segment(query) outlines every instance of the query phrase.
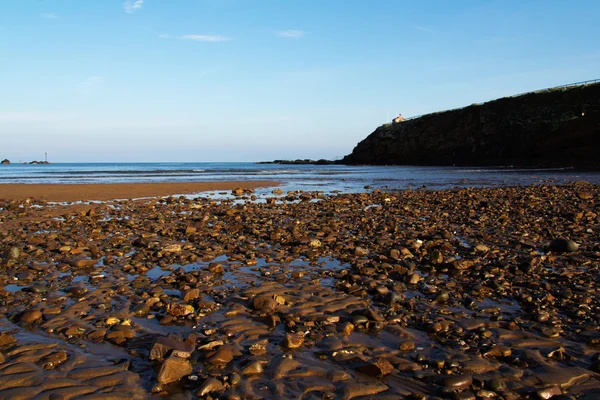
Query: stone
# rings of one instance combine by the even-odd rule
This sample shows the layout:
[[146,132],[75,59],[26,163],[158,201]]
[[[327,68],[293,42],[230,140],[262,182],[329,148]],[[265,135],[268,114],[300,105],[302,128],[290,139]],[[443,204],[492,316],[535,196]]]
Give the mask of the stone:
[[162,248],[162,252],[167,253],[176,253],[181,252],[182,248],[181,244],[175,243],[174,244],[170,244],[165,246]]
[[299,348],[304,342],[304,336],[300,333],[287,333],[282,341],[282,347],[286,348],[287,349],[292,349]]
[[220,275],[224,274],[225,271],[223,265],[219,263],[213,262],[214,263],[210,263],[208,267],[209,271],[210,272],[217,275]]
[[166,309],[167,313],[175,317],[180,317],[188,315],[194,313],[195,311],[194,307],[188,304],[168,303]]
[[213,365],[218,365],[222,366],[226,365],[233,360],[233,352],[231,346],[222,346],[216,350],[210,357],[206,359],[206,363]]
[[76,268],[90,268],[96,265],[99,261],[94,259],[88,259],[78,258],[71,261],[71,265]]
[[4,332],[0,332],[0,346],[3,346],[16,343],[17,341],[14,337],[14,336],[9,333]]
[[27,311],[20,316],[20,321],[27,324],[32,324],[41,319],[42,319],[42,315],[41,311],[37,310],[29,310],[31,311]]
[[13,246],[6,252],[6,258],[13,260],[15,260],[19,258],[21,254],[21,250],[17,247]]
[[271,313],[275,311],[279,304],[278,304],[276,300],[270,297],[266,296],[255,296],[252,301],[252,309],[259,311],[263,311]]
[[409,340],[408,340],[401,342],[399,346],[399,350],[405,352],[413,351],[415,349],[415,345],[413,341]]
[[157,337],[149,355],[149,360],[158,360],[162,359],[167,355],[169,351],[172,351],[172,355],[185,359],[189,358],[196,347],[194,345],[177,339],[164,336]]
[[188,360],[178,357],[173,356],[166,359],[161,366],[158,375],[157,379],[158,383],[164,385],[172,383],[177,381],[186,376],[191,374],[193,370],[191,364]]
[[392,364],[384,358],[378,358],[377,361],[360,366],[355,369],[364,374],[375,377],[381,377],[386,376],[390,374],[395,370]]
[[573,252],[578,251],[579,245],[573,241],[569,239],[562,238],[558,238],[551,241],[549,245],[550,250],[561,253],[566,252]]
[[192,301],[197,299],[200,298],[200,290],[197,288],[192,288],[194,289],[190,289],[186,290],[182,293],[183,301],[186,302]]
[[470,375],[446,375],[448,376],[443,376],[439,378],[439,384],[442,386],[454,389],[461,389],[469,387],[473,384],[473,377]]
[[195,395],[199,397],[203,397],[209,394],[222,391],[224,388],[223,384],[219,380],[215,378],[208,378],[196,392]]
[[253,361],[245,367],[242,371],[242,375],[246,376],[253,375],[261,375],[264,371],[263,366],[261,361]]

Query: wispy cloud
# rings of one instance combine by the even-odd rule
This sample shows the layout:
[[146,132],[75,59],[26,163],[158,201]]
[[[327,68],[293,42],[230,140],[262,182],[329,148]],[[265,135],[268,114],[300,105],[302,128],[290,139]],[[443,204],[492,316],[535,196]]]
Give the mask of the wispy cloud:
[[218,42],[231,41],[232,38],[220,35],[210,34],[189,34],[178,36],[164,34],[159,36],[162,38],[172,38],[176,39],[193,41],[210,42]]
[[41,18],[52,20],[57,20],[61,19],[60,15],[59,15],[55,13],[45,13],[41,15]]
[[422,31],[429,32],[434,32],[431,29],[420,26],[415,26],[415,29]]
[[143,7],[144,0],[127,0],[123,5],[124,9],[126,13],[133,13]]
[[306,32],[302,30],[285,30],[277,32],[277,36],[288,38],[295,38],[295,39],[303,37],[306,35]]
[[84,95],[88,95],[93,93],[99,88],[100,88],[104,79],[102,76],[90,76],[83,81],[79,83],[78,88],[79,92]]

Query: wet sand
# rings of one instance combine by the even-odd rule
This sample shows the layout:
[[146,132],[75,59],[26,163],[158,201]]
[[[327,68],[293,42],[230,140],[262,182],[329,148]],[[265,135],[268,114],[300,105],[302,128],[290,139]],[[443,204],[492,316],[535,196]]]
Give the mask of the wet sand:
[[442,191],[416,190],[356,194],[284,193],[277,191],[258,202],[251,199],[249,191],[229,200],[173,198],[109,202],[85,210],[32,201],[0,202],[0,399],[98,398],[347,399],[485,399],[591,399],[600,397],[600,187],[581,182],[562,186],[549,185]]
[[119,199],[131,199],[147,197],[166,196],[184,194],[191,194],[208,191],[216,191],[231,190],[235,188],[253,188],[275,186],[279,183],[272,181],[246,181],[242,182],[202,182],[162,183],[134,183],[112,184],[0,184],[0,199],[7,200],[23,200],[28,198],[53,202],[66,202],[95,200],[100,201]]

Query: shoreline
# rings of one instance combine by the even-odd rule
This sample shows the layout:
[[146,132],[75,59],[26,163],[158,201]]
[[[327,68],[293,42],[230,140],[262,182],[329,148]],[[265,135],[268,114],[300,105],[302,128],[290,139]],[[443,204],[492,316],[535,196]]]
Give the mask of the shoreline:
[[0,200],[9,201],[30,199],[53,202],[94,201],[105,201],[121,199],[131,199],[149,197],[180,195],[186,195],[209,191],[217,191],[232,190],[236,188],[254,189],[263,187],[278,186],[278,181],[230,181],[208,182],[176,182],[144,183],[104,183],[82,184],[0,184]]

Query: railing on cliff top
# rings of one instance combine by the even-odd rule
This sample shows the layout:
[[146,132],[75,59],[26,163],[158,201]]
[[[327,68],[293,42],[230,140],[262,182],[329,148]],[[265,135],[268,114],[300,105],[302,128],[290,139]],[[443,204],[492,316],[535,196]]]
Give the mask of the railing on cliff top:
[[[595,79],[593,80],[589,80],[573,83],[541,89],[533,91],[525,92],[519,94],[508,96],[503,97],[505,98],[512,98],[534,93],[538,93],[548,91],[573,87],[582,86],[589,84],[596,83],[600,82],[600,79]],[[429,113],[413,116],[406,118],[405,121],[414,119],[419,118],[425,115],[435,114],[449,111],[453,111],[463,109],[469,106],[463,106],[465,107],[460,107],[441,111],[437,111]]]

